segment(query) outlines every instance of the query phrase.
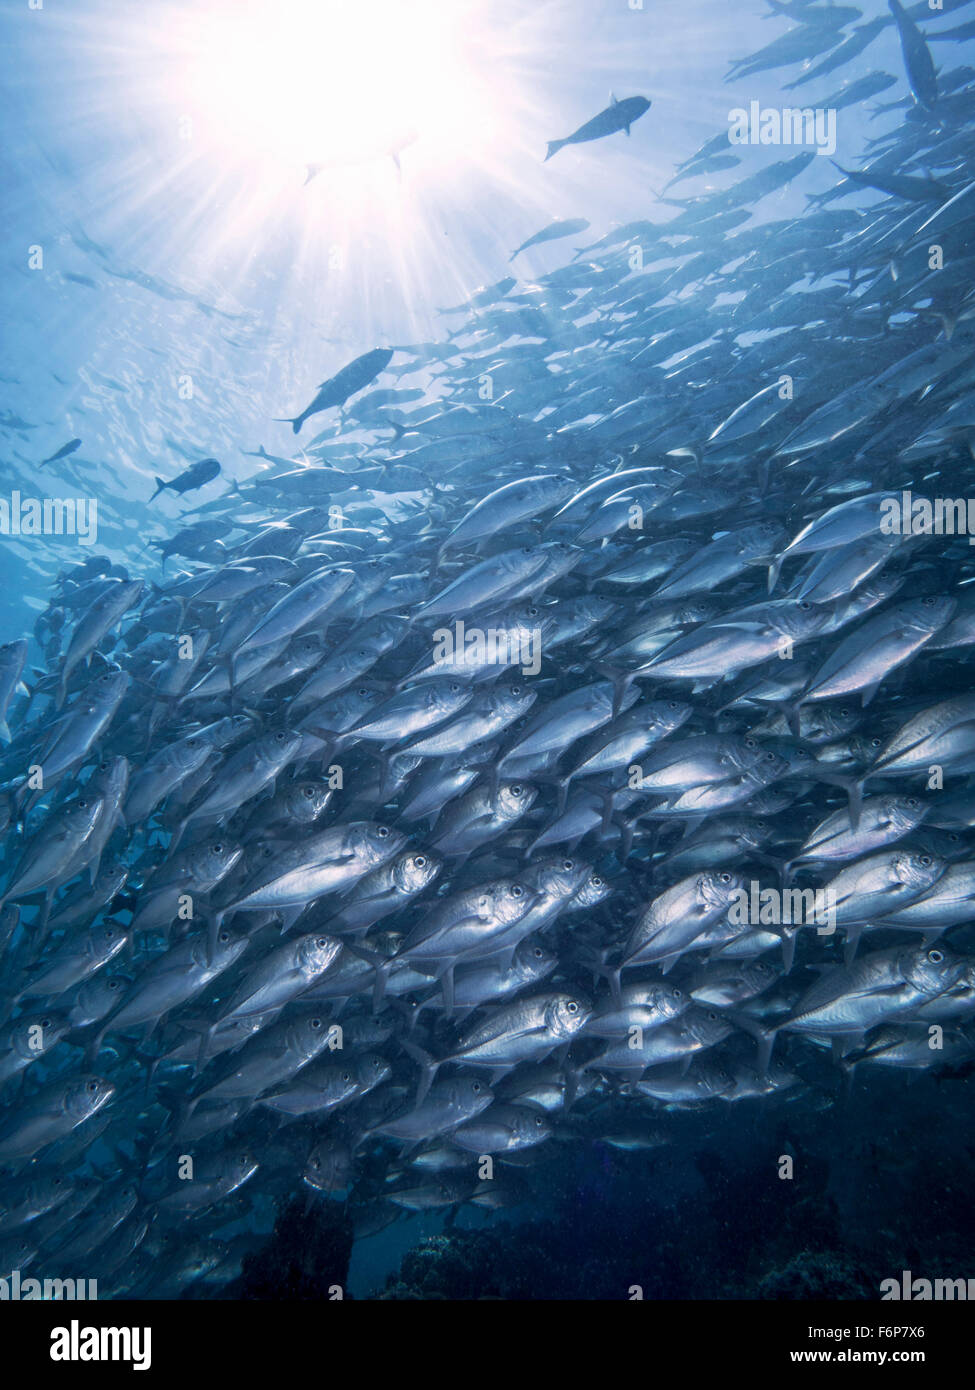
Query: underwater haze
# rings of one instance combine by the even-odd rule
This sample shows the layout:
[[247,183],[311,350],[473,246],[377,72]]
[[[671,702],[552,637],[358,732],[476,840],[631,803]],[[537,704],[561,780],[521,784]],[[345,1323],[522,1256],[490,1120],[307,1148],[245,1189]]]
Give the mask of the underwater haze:
[[970,1274],[975,1043],[975,2],[965,0],[145,0],[3,0],[4,297],[0,423],[0,1280],[86,1279],[103,1299],[943,1299]]

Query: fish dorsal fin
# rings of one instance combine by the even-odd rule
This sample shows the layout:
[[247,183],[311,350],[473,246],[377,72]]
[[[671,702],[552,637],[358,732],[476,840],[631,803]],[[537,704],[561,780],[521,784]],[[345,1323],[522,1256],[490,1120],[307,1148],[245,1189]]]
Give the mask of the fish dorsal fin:
[[618,99],[615,94],[612,90],[610,93],[610,103],[612,107],[618,104]]

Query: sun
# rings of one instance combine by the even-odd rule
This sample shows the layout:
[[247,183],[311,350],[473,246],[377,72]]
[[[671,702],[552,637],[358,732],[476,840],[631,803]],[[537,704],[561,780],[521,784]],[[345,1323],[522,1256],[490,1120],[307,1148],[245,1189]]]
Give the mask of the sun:
[[468,21],[471,5],[461,0],[212,0],[185,12],[174,40],[177,54],[172,78],[202,141],[230,161],[267,160],[319,169],[397,157],[415,145],[426,158],[448,159],[464,134],[490,135],[490,86],[479,69]]

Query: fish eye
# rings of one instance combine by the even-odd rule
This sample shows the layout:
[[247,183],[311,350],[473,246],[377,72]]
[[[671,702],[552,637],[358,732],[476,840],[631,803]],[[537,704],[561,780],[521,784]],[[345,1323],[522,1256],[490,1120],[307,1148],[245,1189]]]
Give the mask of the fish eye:
[[906,805],[912,809],[917,809],[921,804],[919,798],[911,797],[906,799]]
[[570,859],[565,859],[562,866],[564,871],[569,872],[573,870],[575,866],[573,861]]
[[427,862],[425,855],[417,855],[414,859],[414,863],[416,867],[421,869],[425,867]]
[[471,1087],[472,1091],[476,1094],[480,1093],[481,1087],[481,1083],[478,1081],[474,1081]]
[[745,747],[752,749],[756,748],[757,744],[756,740],[750,737],[746,737],[744,741]]
[[573,1000],[569,1000],[566,1006],[568,1013],[573,1014],[577,1013],[579,1009],[578,1003]]
[[727,884],[732,881],[732,875],[726,871],[724,871],[718,875],[719,881],[722,883]]
[[683,997],[680,989],[675,987],[673,991],[673,996],[675,999],[679,999]]
[[523,889],[518,885],[513,885],[510,890],[511,896],[517,899],[523,895]]
[[808,601],[802,600],[797,605],[801,611],[809,611],[813,605]]
[[544,953],[541,947],[534,947],[533,954],[536,959],[541,959]]
[[709,1021],[718,1021],[718,1014],[713,1011],[708,1011],[707,1017]]
[[541,1127],[543,1123],[543,1117],[540,1115],[535,1115],[535,1121],[536,1127]]
[[224,848],[221,842],[216,842],[212,847],[214,853],[218,855],[222,854]]
[[316,1030],[321,1028],[322,1024],[322,1019],[315,1017],[310,1020],[310,1027]]
[[517,685],[511,686],[511,693],[515,696],[519,696],[522,692],[522,688]]
[[458,682],[452,682],[449,687],[450,693],[458,693],[462,688]]
[[379,826],[377,829],[377,836],[382,839],[387,838],[390,832],[387,826]]
[[108,983],[108,987],[113,990],[119,989],[121,982],[117,979],[111,979]]
[[516,797],[520,797],[523,793],[523,789],[520,784],[516,784],[511,787],[511,791],[512,795]]
[[302,787],[301,792],[306,801],[310,801],[315,794],[315,787]]
[[321,936],[316,939],[316,944],[319,948],[324,949],[328,944],[328,938],[324,936]]
[[771,750],[765,754],[765,759],[767,762],[771,762],[775,760],[777,755]]
[[99,1083],[93,1079],[86,1082],[86,1088],[89,1093],[94,1094],[98,1092]]
[[221,931],[219,936],[219,940],[222,944],[226,944],[230,939],[230,935],[229,931]]
[[928,961],[933,964],[939,964],[943,962],[944,958],[943,952],[935,948],[929,951],[927,957]]
[[929,855],[926,854],[919,857],[919,862],[922,867],[930,867],[933,862],[933,858]]
[[598,888],[603,886],[603,879],[597,875],[593,875],[590,880],[591,887]]
[[287,736],[283,731],[279,731],[274,735],[276,742],[281,743],[286,742]]

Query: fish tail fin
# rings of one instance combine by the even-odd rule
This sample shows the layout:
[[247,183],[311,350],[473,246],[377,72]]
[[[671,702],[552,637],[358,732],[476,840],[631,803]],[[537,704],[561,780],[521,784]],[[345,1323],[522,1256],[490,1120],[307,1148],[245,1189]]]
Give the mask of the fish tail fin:
[[373,990],[373,1014],[379,1013],[389,978],[396,958],[388,958],[366,947],[360,939],[353,941],[343,940],[343,946],[348,953],[362,959],[372,966],[375,972],[375,978]]
[[844,955],[844,966],[849,967],[855,960],[859,944],[864,929],[865,923],[854,923],[845,927]]
[[90,1069],[94,1069],[106,1034],[110,1030],[107,1023],[93,1035],[86,1049],[85,1056],[85,1064]]
[[299,433],[303,423],[304,417],[299,415],[298,417],[272,417],[273,421],[279,423],[287,423],[291,424],[295,436]]
[[440,1063],[435,1061],[426,1051],[413,1041],[401,1037],[400,1044],[407,1053],[421,1067],[421,1074],[414,1106],[419,1107],[427,1096],[439,1070]]
[[583,1068],[570,1066],[566,1064],[563,1072],[565,1084],[563,1103],[563,1113],[567,1112],[574,1103],[578,1094]]
[[856,1071],[860,1058],[851,1061],[848,1056],[838,1059],[838,1064],[843,1078],[841,1094],[844,1102],[848,1103],[851,1098],[855,1083]]
[[755,1039],[758,1045],[757,1069],[762,1076],[767,1075],[777,1032],[776,1028],[767,1028],[749,1015],[735,1010],[725,1009],[725,1016]]
[[936,317],[940,319],[945,337],[946,341],[951,341],[957,322],[957,317],[946,311],[936,313]]
[[565,140],[557,140],[548,142],[547,151],[544,162],[546,162],[564,146],[566,142]]
[[164,490],[168,487],[168,483],[157,475],[155,478],[156,485],[156,490],[152,495],[149,500],[151,502]]
[[783,967],[785,974],[790,974],[794,963],[797,939],[797,932],[794,930],[783,934],[781,939],[782,947],[782,955]]
[[182,1093],[177,1087],[167,1084],[159,1084],[156,1089],[155,1095],[160,1106],[170,1114],[174,1129],[176,1126],[176,1122],[184,1102]]
[[787,722],[790,733],[795,739],[800,737],[801,698],[794,701],[782,701],[782,712]]
[[215,957],[219,934],[224,915],[220,910],[210,914],[207,932],[207,965],[212,964]]
[[621,816],[616,819],[620,834],[620,843],[617,856],[621,863],[625,864],[629,858],[632,850],[635,834],[637,817],[629,817]]
[[598,662],[594,665],[597,673],[613,683],[613,715],[614,719],[620,712],[627,693],[634,680],[634,673],[620,668],[608,662]]

